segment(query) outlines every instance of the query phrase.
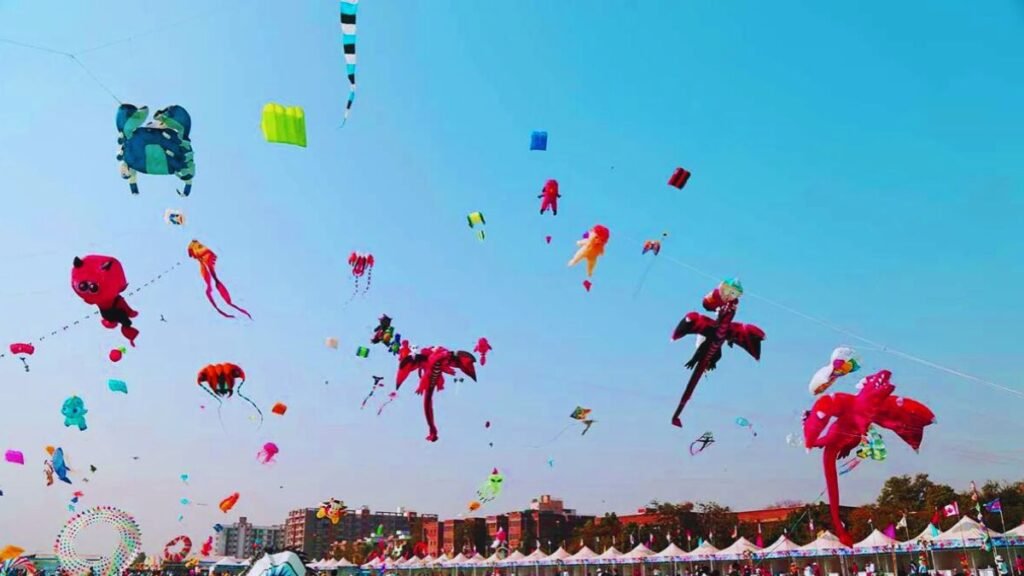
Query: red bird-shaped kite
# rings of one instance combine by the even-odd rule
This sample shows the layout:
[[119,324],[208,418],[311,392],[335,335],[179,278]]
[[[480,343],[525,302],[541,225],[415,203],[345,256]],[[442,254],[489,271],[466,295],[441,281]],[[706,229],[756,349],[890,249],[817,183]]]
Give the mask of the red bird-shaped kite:
[[[890,382],[891,372],[886,369],[866,378],[859,384],[860,390],[856,396],[845,393],[836,393],[820,397],[805,415],[803,424],[806,448],[823,448],[823,464],[834,531],[844,544],[852,547],[853,539],[845,529],[839,517],[839,494],[836,461],[846,457],[859,445],[873,423],[892,430],[916,451],[922,442],[924,427],[935,422],[935,417],[931,410],[921,403],[910,398],[894,397],[895,386]],[[829,426],[833,416],[835,421]]]
[[424,395],[424,412],[429,431],[426,439],[431,442],[438,441],[438,433],[435,425],[432,401],[435,390],[439,391],[444,389],[444,374],[455,375],[455,370],[459,369],[474,381],[476,380],[475,365],[476,359],[471,353],[463,351],[449,351],[441,346],[421,348],[400,361],[396,379],[396,392],[412,371],[417,371],[420,379],[416,394]]
[[715,368],[722,355],[722,345],[739,345],[758,361],[761,351],[761,343],[765,337],[765,333],[755,325],[733,322],[742,291],[742,284],[737,279],[724,281],[703,299],[703,307],[709,311],[717,311],[717,319],[712,319],[697,312],[689,312],[678,324],[672,336],[672,340],[677,340],[689,334],[696,334],[704,338],[691,359],[685,366],[693,370],[684,393],[672,418],[672,424],[681,428],[680,415],[693,393],[698,382],[704,373]]

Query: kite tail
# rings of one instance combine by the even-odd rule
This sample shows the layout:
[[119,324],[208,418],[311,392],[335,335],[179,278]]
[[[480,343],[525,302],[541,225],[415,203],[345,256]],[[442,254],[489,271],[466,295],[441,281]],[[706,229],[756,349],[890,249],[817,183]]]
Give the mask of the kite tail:
[[340,0],[340,24],[342,35],[343,50],[346,66],[346,73],[350,87],[342,124],[342,128],[347,121],[354,101],[356,90],[356,65],[357,61],[356,54],[356,16],[358,0]]
[[672,420],[672,424],[677,427],[682,427],[680,417],[681,413],[690,399],[700,379],[706,370],[709,360],[709,353],[704,353],[698,364],[694,369],[688,382],[687,386],[673,415]]
[[429,431],[428,435],[426,439],[431,442],[436,442],[438,438],[437,427],[436,429],[434,418],[434,412],[432,403],[432,399],[434,390],[434,386],[428,386],[424,394],[424,410],[425,418],[427,422]]
[[[206,284],[205,294],[214,309],[223,316],[227,318],[234,318],[234,316],[227,313],[220,309],[214,299],[212,294],[213,286],[211,282],[211,278],[216,281],[216,276],[212,272],[210,268],[204,266],[201,269],[201,275]],[[217,281],[218,289],[220,285],[219,281]]]
[[369,290],[371,286],[372,282],[372,266],[370,266],[367,270],[367,282],[364,290],[362,291],[365,295]]
[[241,398],[245,400],[252,405],[255,410],[256,410],[258,414],[260,419],[258,428],[262,426],[263,421],[264,417],[259,407],[249,398],[243,394],[239,391],[236,391],[236,394]]
[[[219,293],[224,301],[230,306],[246,315],[251,320],[252,318],[248,311],[238,306],[233,304],[230,294],[226,286],[220,281],[215,272],[212,272],[212,277]],[[225,316],[233,318],[234,317],[220,312]]]
[[833,527],[834,532],[844,544],[851,545],[853,540],[842,523],[839,512],[839,495],[837,465],[838,449],[828,446],[823,449],[823,465],[830,510]]

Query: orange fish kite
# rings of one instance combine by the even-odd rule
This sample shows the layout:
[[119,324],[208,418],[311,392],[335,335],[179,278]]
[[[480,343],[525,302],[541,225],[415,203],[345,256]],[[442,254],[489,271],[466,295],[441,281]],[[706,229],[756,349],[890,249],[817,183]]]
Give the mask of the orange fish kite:
[[189,256],[199,262],[201,276],[206,284],[206,295],[212,306],[223,316],[229,318],[234,318],[234,316],[222,311],[217,305],[213,298],[211,280],[224,301],[233,308],[241,312],[251,319],[251,315],[244,309],[233,304],[230,294],[227,288],[219,279],[216,272],[217,255],[211,250],[198,241],[194,239],[189,243],[187,251]]

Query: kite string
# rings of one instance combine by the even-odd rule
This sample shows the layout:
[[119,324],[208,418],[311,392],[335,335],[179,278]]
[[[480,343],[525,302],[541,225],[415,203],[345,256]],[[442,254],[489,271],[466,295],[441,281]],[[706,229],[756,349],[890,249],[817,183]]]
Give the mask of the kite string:
[[[29,342],[42,342],[49,336],[54,336],[61,332],[65,332],[70,328],[79,324],[95,316],[99,315],[99,311],[96,310],[77,320],[53,330],[49,334],[45,334]],[[153,284],[167,274],[179,267],[183,263],[180,261],[151,279],[145,283],[130,291],[125,295],[130,297],[140,292],[147,287]],[[0,359],[12,355],[7,352],[1,352]]]
[[[859,341],[875,347],[881,351],[930,368],[1024,398],[1024,391],[1002,385],[931,361],[889,346],[856,333],[815,316],[802,312],[775,300],[752,292],[744,292],[744,295],[761,301],[779,309]],[[720,280],[721,276],[717,276],[666,254],[663,258],[695,273],[713,280]]]

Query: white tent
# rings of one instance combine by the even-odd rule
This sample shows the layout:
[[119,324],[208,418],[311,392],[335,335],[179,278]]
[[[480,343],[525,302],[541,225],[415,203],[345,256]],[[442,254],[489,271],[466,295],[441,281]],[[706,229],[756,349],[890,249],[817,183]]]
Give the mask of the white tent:
[[442,564],[444,566],[456,566],[466,562],[469,559],[460,552],[459,554],[449,560],[443,561]]
[[463,564],[468,565],[477,565],[486,562],[486,560],[483,556],[478,553],[476,553]]
[[822,555],[850,553],[851,549],[845,545],[833,534],[829,531],[825,531],[815,540],[805,545],[800,548],[802,554],[809,555]]
[[800,552],[801,547],[788,538],[784,533],[775,542],[762,550],[768,558],[785,558]]
[[1024,522],[1022,524],[1008,531],[1004,535],[1004,537],[1013,541],[1021,540],[1024,541]]
[[651,556],[655,553],[641,543],[636,546],[635,548],[621,556],[621,560],[641,560]]
[[570,564],[584,563],[595,559],[599,556],[588,547],[584,545],[584,547],[567,559],[566,562]]
[[622,553],[613,546],[606,550],[597,557],[600,560],[610,561],[613,562],[622,556]]
[[686,551],[680,548],[673,543],[669,543],[671,544],[663,550],[651,556],[651,560],[662,561],[679,561],[685,559]]
[[545,562],[548,563],[554,563],[558,561],[564,561],[573,556],[564,549],[565,548],[560,547],[554,552],[548,556]]
[[519,561],[516,563],[537,563],[545,560],[547,556],[543,551],[538,548],[538,549]]
[[507,565],[514,564],[527,557],[517,550],[511,554],[506,557],[503,561],[499,562],[499,565]]
[[762,550],[744,537],[740,537],[730,546],[722,550],[716,555],[716,559],[730,559],[734,560],[742,558],[745,553],[756,553]]
[[854,544],[853,548],[855,553],[874,553],[884,551],[888,551],[898,546],[900,542],[884,534],[875,528],[868,537],[861,541]]
[[[952,527],[933,539],[934,545],[938,548],[961,548],[965,546],[970,547],[979,545],[983,540],[985,533],[980,523],[968,516],[964,516]],[[987,534],[992,538],[997,538],[1002,536],[998,533],[986,528]]]
[[686,560],[713,560],[715,555],[720,551],[707,541],[705,541],[692,551],[688,552],[685,557]]

